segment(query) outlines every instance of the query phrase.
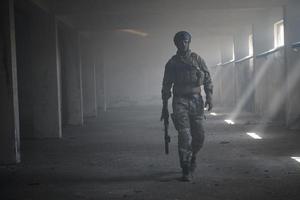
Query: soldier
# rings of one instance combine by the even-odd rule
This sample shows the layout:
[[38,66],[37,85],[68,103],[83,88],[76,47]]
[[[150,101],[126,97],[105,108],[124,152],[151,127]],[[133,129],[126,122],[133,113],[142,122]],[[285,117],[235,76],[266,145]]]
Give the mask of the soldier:
[[[208,110],[212,110],[212,99],[213,87],[209,71],[203,59],[198,55],[190,51],[189,47],[191,40],[191,35],[185,31],[176,32],[174,39],[175,46],[177,47],[177,52],[167,63],[165,67],[162,89],[162,94],[163,106],[161,118],[163,120],[165,116],[169,116],[168,107],[168,100],[171,96],[171,88],[173,93],[173,100],[172,104],[173,112],[173,120],[175,127],[178,132],[178,147],[180,163],[182,170],[181,181],[190,181],[190,174],[193,173],[196,167],[196,156],[203,145],[204,139],[204,130],[203,126],[204,112],[204,107],[208,106]],[[201,85],[203,84],[206,95],[206,100],[204,105],[201,93]]]

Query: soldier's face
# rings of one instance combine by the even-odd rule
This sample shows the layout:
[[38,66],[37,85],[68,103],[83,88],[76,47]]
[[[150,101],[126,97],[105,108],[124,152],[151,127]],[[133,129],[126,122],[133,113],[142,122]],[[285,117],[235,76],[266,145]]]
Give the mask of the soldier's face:
[[177,42],[176,46],[179,51],[184,52],[189,50],[189,46],[190,42],[188,39],[183,39],[185,40],[181,40]]

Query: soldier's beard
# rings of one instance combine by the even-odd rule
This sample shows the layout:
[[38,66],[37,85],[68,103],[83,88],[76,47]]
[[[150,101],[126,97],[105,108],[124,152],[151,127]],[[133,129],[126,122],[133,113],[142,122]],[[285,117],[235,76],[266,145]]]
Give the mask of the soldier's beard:
[[180,44],[177,46],[178,53],[181,55],[186,55],[189,50],[189,44],[186,45]]
[[179,55],[183,56],[187,55],[188,51],[189,53],[189,48],[188,47],[185,49],[179,49],[178,47],[178,51],[177,51]]

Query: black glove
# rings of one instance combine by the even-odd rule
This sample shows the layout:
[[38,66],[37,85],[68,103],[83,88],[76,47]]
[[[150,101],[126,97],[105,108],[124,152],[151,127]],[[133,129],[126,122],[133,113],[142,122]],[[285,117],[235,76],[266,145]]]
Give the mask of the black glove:
[[205,107],[204,105],[205,108],[208,107],[208,111],[210,111],[213,107],[212,101],[207,99],[205,102]]
[[167,107],[165,106],[163,106],[160,120],[161,120],[161,121],[165,119],[166,116],[169,116],[169,112]]

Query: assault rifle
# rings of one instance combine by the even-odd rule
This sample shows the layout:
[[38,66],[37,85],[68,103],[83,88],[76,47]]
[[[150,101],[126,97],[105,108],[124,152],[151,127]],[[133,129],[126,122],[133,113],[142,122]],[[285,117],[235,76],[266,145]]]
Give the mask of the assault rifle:
[[168,106],[168,102],[169,101],[165,100],[163,102],[163,107],[162,111],[161,120],[165,121],[164,122],[164,135],[165,149],[165,153],[168,154],[169,154],[169,144],[171,141],[171,139],[168,133],[169,123],[169,119]]

